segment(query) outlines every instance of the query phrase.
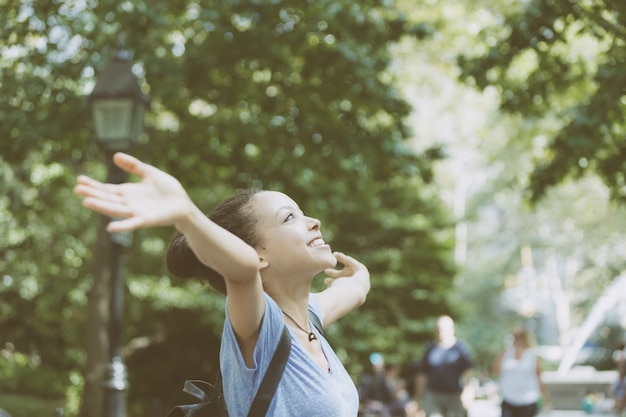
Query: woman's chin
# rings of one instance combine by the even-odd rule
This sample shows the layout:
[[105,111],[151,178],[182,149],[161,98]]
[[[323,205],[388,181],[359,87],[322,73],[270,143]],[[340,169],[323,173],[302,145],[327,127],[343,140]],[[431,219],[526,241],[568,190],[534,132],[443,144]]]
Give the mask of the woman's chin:
[[332,268],[336,266],[338,262],[337,258],[334,255],[331,250],[330,255],[330,259],[329,257],[330,266],[327,268]]

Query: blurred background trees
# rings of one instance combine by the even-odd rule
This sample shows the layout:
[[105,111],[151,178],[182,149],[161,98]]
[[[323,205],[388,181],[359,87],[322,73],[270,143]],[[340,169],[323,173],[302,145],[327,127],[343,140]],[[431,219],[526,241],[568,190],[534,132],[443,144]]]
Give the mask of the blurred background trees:
[[459,58],[463,78],[481,88],[495,87],[500,97],[500,108],[507,112],[518,114],[540,126],[548,146],[534,157],[534,167],[529,186],[534,201],[540,198],[549,187],[559,183],[566,177],[577,178],[592,170],[604,181],[614,199],[623,200],[626,194],[624,175],[624,125],[626,76],[622,70],[626,59],[625,29],[626,19],[626,5],[617,1],[560,2],[551,0],[522,3],[511,2],[506,14],[477,33],[480,42],[475,49],[464,52]]
[[[99,416],[97,406],[81,410],[81,402],[94,401],[106,337],[106,304],[93,293],[107,285],[94,263],[107,261],[95,246],[102,218],[82,208],[71,190],[78,173],[105,179],[105,161],[95,142],[85,101],[101,68],[112,56],[121,32],[144,91],[153,98],[142,145],[132,153],[177,176],[206,212],[237,188],[256,186],[288,192],[309,213],[321,219],[326,241],[366,263],[372,274],[373,289],[365,306],[328,330],[328,336],[355,379],[362,372],[372,351],[382,351],[391,363],[418,358],[435,316],[446,312],[456,317],[460,335],[470,341],[481,367],[487,366],[513,321],[524,318],[539,324],[556,293],[571,323],[545,344],[566,343],[603,290],[624,267],[623,173],[624,91],[624,7],[618,2],[505,1],[366,2],[322,1],[303,3],[286,1],[186,2],[30,2],[10,0],[0,4],[0,182],[0,350],[0,404],[17,417],[36,414],[30,407],[63,408],[67,415]],[[169,278],[161,257],[173,230],[163,229],[136,231],[126,265],[125,357],[130,371],[129,416],[164,413],[173,403],[188,400],[179,392],[185,378],[211,379],[215,373],[223,315],[223,298],[203,285]],[[522,282],[532,282],[541,298],[527,297]]]
[[[108,277],[95,265],[107,255],[95,245],[101,217],[83,210],[71,191],[77,173],[104,178],[103,156],[95,144],[84,101],[104,63],[112,58],[120,33],[126,41],[124,47],[134,53],[135,71],[152,101],[144,144],[133,153],[177,176],[202,208],[209,210],[237,188],[254,186],[285,191],[307,211],[323,221],[325,237],[337,249],[351,254],[370,266],[374,290],[366,307],[327,332],[348,367],[357,373],[372,349],[391,350],[402,336],[417,343],[429,336],[421,324],[434,311],[448,311],[446,292],[454,276],[449,250],[452,244],[451,222],[433,186],[432,166],[439,156],[436,148],[419,155],[410,146],[411,129],[403,122],[412,109],[399,96],[388,69],[391,58],[387,46],[404,36],[423,37],[422,28],[404,19],[401,13],[378,3],[317,2],[304,5],[294,2],[216,2],[201,6],[193,2],[105,3],[13,3],[5,15],[2,78],[3,91],[2,168],[4,172],[3,221],[2,268],[3,342],[10,357],[24,356],[29,364],[8,360],[13,376],[2,380],[2,391],[56,399],[67,412],[98,416],[98,394],[102,363],[106,361],[106,298],[100,296]],[[135,232],[126,267],[125,355],[130,379],[129,408],[130,414],[163,413],[183,396],[180,390],[186,378],[214,378],[223,319],[223,298],[198,283],[170,280],[161,257],[173,230],[158,229]]]
[[[624,269],[623,216],[620,177],[623,173],[619,151],[623,140],[623,107],[624,87],[619,72],[604,71],[602,65],[619,59],[624,39],[624,16],[621,5],[601,1],[577,2],[532,1],[464,4],[445,1],[439,11],[414,9],[415,16],[427,16],[440,24],[442,36],[434,36],[420,46],[418,70],[405,70],[411,89],[405,89],[416,110],[412,125],[417,125],[416,138],[437,138],[449,156],[439,165],[435,176],[446,191],[441,194],[457,216],[455,258],[459,267],[455,298],[464,308],[463,330],[476,347],[479,361],[484,367],[492,359],[494,347],[502,345],[503,330],[515,320],[525,321],[534,328],[540,345],[566,347],[576,335],[579,326],[603,292]],[[600,323],[588,344],[597,346],[596,358],[580,358],[580,362],[605,369],[614,366],[610,359],[617,340],[623,337],[623,307],[613,306],[611,322]],[[550,349],[549,362],[548,368],[557,366],[559,349]],[[407,62],[413,51],[400,47],[402,62]],[[547,41],[542,36],[552,30],[564,33]],[[604,112],[609,103],[622,111]],[[600,80],[611,73],[611,83]],[[487,319],[490,326],[478,326]]]

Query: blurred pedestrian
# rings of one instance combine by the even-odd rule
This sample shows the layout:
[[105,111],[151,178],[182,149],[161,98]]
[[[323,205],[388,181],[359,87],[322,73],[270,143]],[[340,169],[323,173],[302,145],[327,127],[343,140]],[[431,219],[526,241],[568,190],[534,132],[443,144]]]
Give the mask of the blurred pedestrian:
[[541,379],[541,368],[539,359],[533,346],[531,335],[524,326],[516,326],[512,332],[512,342],[505,348],[494,362],[493,368],[494,375],[499,378],[499,386],[502,399],[501,405],[502,417],[533,417],[539,412],[538,403],[542,401],[542,408],[550,409],[549,395]]
[[612,388],[612,394],[615,402],[614,409],[616,416],[621,416],[626,409],[626,345],[624,342],[620,342],[614,353],[614,357],[618,374]]
[[469,375],[473,362],[469,347],[465,341],[455,338],[455,323],[451,317],[445,315],[438,318],[436,324],[437,341],[431,343],[426,347],[419,366],[420,373],[418,377],[416,394],[425,412],[425,417],[465,417],[467,413],[468,400],[472,393],[464,390],[469,379]]
[[360,415],[364,417],[424,417],[420,412],[418,403],[410,398],[406,388],[407,384],[405,380],[400,374],[401,368],[396,364],[390,364],[385,361],[384,356],[380,353],[376,352],[371,354],[369,358],[370,366],[370,371],[363,376],[359,384],[359,396],[361,404],[360,411]]
[[391,405],[394,400],[394,388],[392,385],[392,381],[388,379],[386,369],[384,358],[382,354],[376,352],[371,354],[369,358],[370,366],[370,370],[363,375],[359,384],[359,397],[363,414],[367,416],[391,417]]
[[394,399],[391,406],[392,416],[397,417],[424,417],[424,413],[417,401],[411,397],[409,389],[408,390],[409,385],[407,380],[400,365],[393,363],[386,363],[386,372],[388,383],[392,388],[394,395]]

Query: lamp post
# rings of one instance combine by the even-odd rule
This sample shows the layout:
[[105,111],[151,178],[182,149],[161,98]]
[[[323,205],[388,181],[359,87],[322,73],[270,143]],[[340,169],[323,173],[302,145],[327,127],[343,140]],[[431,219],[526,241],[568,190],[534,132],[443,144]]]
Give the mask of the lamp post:
[[[88,98],[88,104],[91,109],[97,142],[106,153],[108,168],[108,183],[123,183],[127,174],[112,162],[112,156],[115,152],[129,150],[137,143],[143,128],[145,110],[149,104],[149,98],[141,92],[137,79],[133,73],[131,64],[119,47],[114,57],[103,69],[99,75],[95,86]],[[128,387],[125,367],[122,355],[122,320],[124,301],[124,289],[122,272],[126,248],[130,245],[132,237],[130,233],[110,233],[108,237],[110,276],[109,357],[109,362],[105,368],[103,383],[104,389],[104,417],[126,417],[126,394]]]

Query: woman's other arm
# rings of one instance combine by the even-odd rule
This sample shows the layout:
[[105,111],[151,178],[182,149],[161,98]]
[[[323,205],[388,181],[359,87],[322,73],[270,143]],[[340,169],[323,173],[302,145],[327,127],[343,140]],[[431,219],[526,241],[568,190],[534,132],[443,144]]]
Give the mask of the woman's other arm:
[[504,356],[504,351],[502,351],[496,358],[493,362],[491,367],[491,371],[494,378],[498,378],[500,376],[501,370],[502,361]]
[[536,357],[536,373],[542,397],[543,403],[543,407],[546,411],[551,409],[551,404],[549,392],[547,388],[542,379],[542,369],[539,357]]
[[344,265],[343,269],[327,269],[325,272],[328,276],[325,281],[327,288],[318,294],[318,298],[320,302],[324,321],[323,325],[326,327],[347,314],[354,309],[363,304],[370,289],[370,277],[369,272],[365,266],[353,258],[340,252],[335,252],[334,254],[338,261]]

